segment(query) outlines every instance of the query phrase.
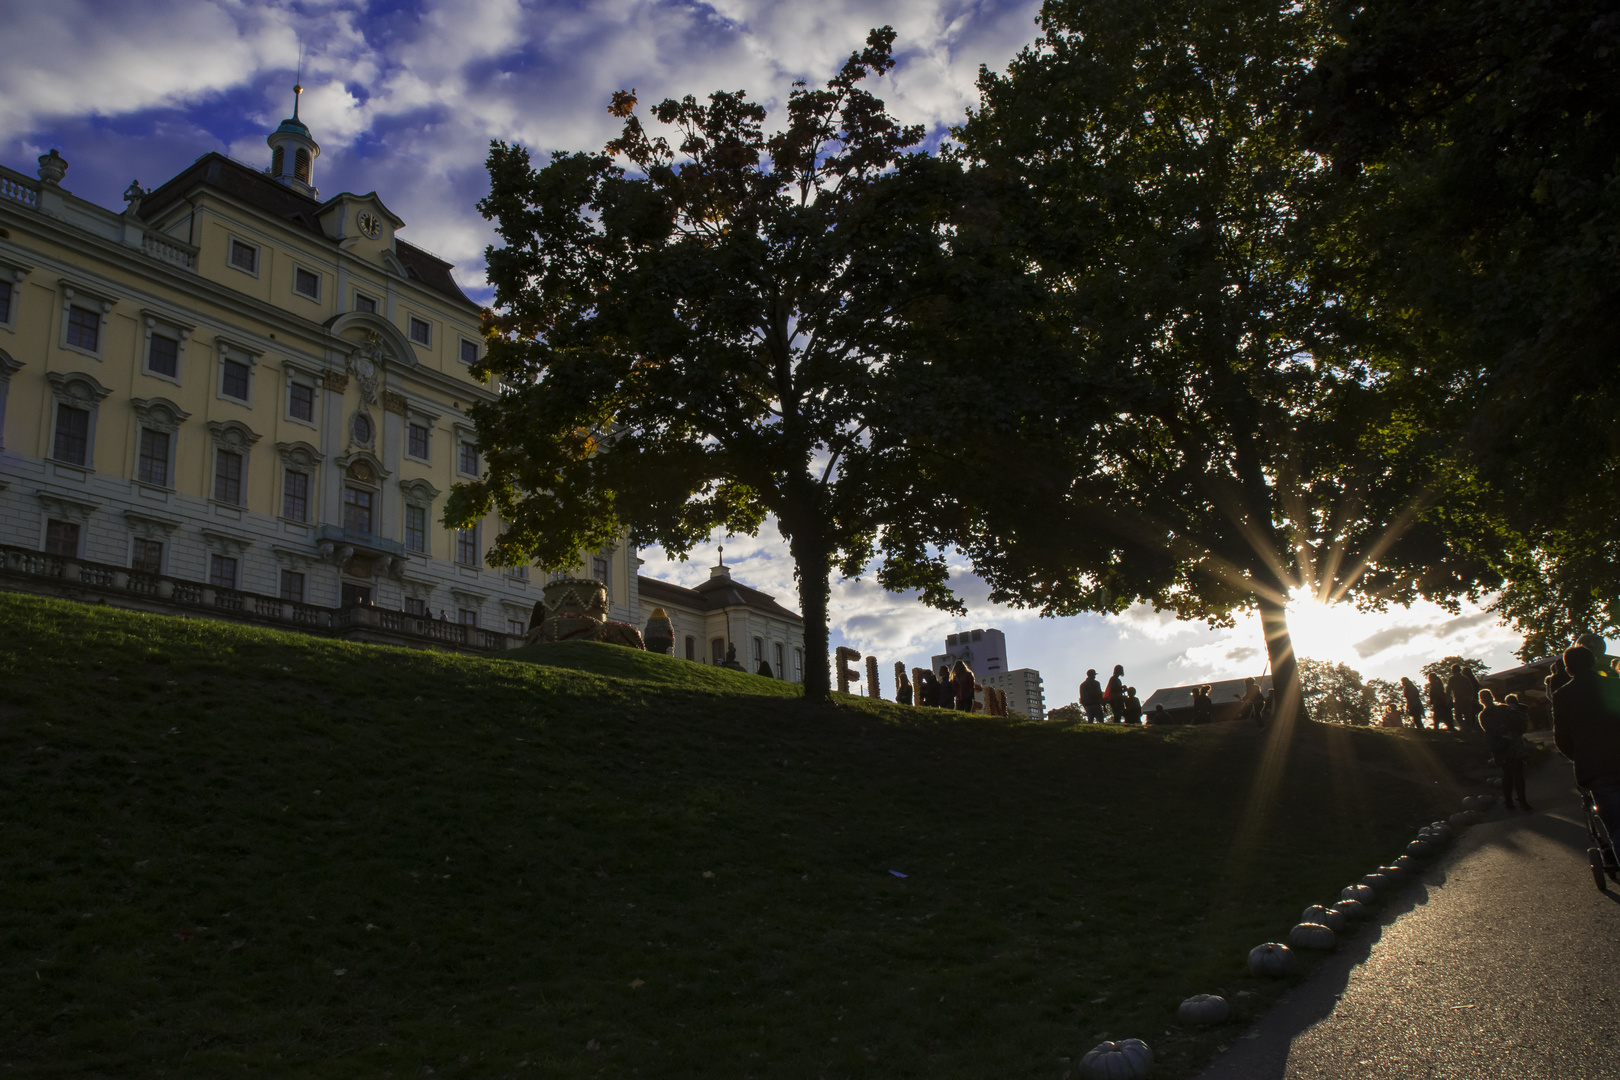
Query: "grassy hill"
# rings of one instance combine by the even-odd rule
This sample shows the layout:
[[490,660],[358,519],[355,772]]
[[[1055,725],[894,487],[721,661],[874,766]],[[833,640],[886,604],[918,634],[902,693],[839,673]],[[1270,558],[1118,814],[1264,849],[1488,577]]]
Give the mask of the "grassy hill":
[[1181,997],[1222,987],[1251,1009],[1278,991],[1243,973],[1248,947],[1283,935],[1300,910],[1395,854],[1413,826],[1454,803],[1445,760],[1463,749],[1452,737],[1303,725],[1289,744],[1236,725],[1162,730],[1031,724],[851,699],[810,707],[785,683],[590,643],[538,646],[499,661],[340,643],[207,621],[158,617],[0,594],[0,1069],[13,1076],[223,1076],[1058,1077],[1102,1036],[1146,1038],[1165,1077],[1184,1075],[1234,1030],[1184,1034],[1173,1021]]

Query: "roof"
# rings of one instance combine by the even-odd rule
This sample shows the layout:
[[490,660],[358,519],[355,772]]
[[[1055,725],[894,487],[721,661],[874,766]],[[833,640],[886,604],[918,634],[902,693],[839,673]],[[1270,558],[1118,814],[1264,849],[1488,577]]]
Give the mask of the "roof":
[[[1228,704],[1241,697],[1244,692],[1246,682],[1245,678],[1224,679],[1156,690],[1143,703],[1144,712],[1151,714],[1158,705],[1162,704],[1167,712],[1182,709],[1192,709],[1192,691],[1204,685],[1212,686],[1211,701],[1217,706]],[[1264,675],[1255,679],[1262,693],[1269,691],[1272,687],[1272,676]]]
[[670,603],[703,611],[718,611],[728,607],[744,607],[798,623],[803,621],[800,614],[779,604],[771,595],[738,583],[728,577],[713,577],[691,590],[667,581],[638,575],[638,587],[642,600],[661,605]]
[[[324,232],[318,214],[328,204],[311,198],[243,164],[212,151],[143,198],[139,212],[141,219],[151,221],[199,185],[206,185],[303,230],[335,249],[339,245]],[[450,272],[454,265],[396,238],[394,252],[410,279],[465,306],[476,309],[477,305],[462,292]]]

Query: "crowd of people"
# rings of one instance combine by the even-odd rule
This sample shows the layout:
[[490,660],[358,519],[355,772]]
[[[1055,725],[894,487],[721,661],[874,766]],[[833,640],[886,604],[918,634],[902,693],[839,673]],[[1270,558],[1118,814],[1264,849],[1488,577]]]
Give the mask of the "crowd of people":
[[1116,664],[1105,686],[1099,681],[1096,669],[1089,669],[1079,687],[1079,703],[1087,721],[1093,723],[1111,722],[1138,725],[1143,722],[1143,708],[1135,687],[1127,686],[1124,681],[1124,667]]
[[915,682],[904,674],[903,670],[897,670],[896,701],[901,704],[934,707],[966,712],[985,712],[994,715],[1005,715],[1005,698],[1000,691],[981,685],[965,661],[957,660],[954,664],[940,666],[937,676],[929,669],[918,669]]
[[[1481,689],[1477,677],[1466,665],[1454,663],[1447,678],[1442,680],[1438,672],[1431,671],[1426,678],[1426,695],[1411,678],[1403,676],[1400,681],[1404,710],[1390,702],[1381,719],[1382,726],[1399,727],[1408,723],[1419,728],[1430,726],[1437,730],[1443,726],[1448,730],[1478,733],[1482,707],[1479,696]],[[1433,721],[1429,726],[1425,724],[1426,716]]]

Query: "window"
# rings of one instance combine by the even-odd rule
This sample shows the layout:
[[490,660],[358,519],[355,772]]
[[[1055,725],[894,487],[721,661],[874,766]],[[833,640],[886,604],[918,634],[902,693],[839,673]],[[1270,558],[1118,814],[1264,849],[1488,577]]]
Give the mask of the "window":
[[478,359],[478,346],[476,342],[463,338],[460,342],[460,359],[463,364],[473,365]]
[[312,299],[319,299],[321,278],[319,274],[300,267],[295,267],[293,287],[294,292]]
[[405,512],[404,544],[407,551],[426,554],[427,550],[427,512],[425,507],[406,505]]
[[133,543],[131,568],[137,572],[149,574],[160,574],[162,570],[163,543],[141,538],[136,538]]
[[368,535],[372,533],[372,517],[373,493],[352,487],[345,487],[344,494],[343,526],[346,531],[351,531]]
[[605,584],[610,584],[610,561],[604,556],[594,556],[592,560],[592,572],[595,579]]
[[140,430],[140,441],[138,467],[138,478],[141,483],[162,487],[169,487],[169,460],[171,437],[169,433],[145,428]]
[[176,379],[178,374],[179,342],[173,338],[154,333],[150,336],[147,360],[148,372]]
[[377,302],[375,298],[356,292],[354,299],[354,310],[359,312],[376,314],[377,310]]
[[87,466],[88,456],[90,411],[59,403],[58,408],[53,457],[60,461],[80,466]]
[[505,572],[508,577],[521,581],[528,581],[530,576],[530,570],[528,566],[517,566],[515,567],[508,567]]
[[308,184],[311,174],[311,156],[308,150],[303,148],[298,148],[295,153],[294,178],[301,183]]
[[466,475],[477,476],[479,471],[479,453],[475,444],[467,441],[461,441],[460,446],[458,468],[460,472]]
[[364,412],[354,415],[351,425],[351,430],[354,441],[363,445],[370,445],[375,435],[373,420]]
[[759,666],[764,662],[764,644],[762,639],[757,637],[753,639],[753,651],[754,669],[757,674]]
[[429,429],[424,425],[410,422],[407,426],[408,443],[406,455],[424,460],[429,459]]
[[775,664],[774,665],[774,673],[778,679],[786,679],[786,671],[784,663],[784,646],[780,643],[775,643],[773,647]]
[[0,281],[0,324],[9,324],[12,320],[12,316],[14,289],[13,283],[9,281]]
[[413,316],[409,318],[409,337],[412,342],[425,346],[431,345],[431,325],[425,320]]
[[478,535],[478,526],[468,529],[458,530],[456,542],[456,561],[466,566],[478,566],[480,561]]
[[242,505],[242,472],[243,458],[241,454],[223,450],[216,450],[214,500],[233,505]]
[[723,661],[725,654],[725,639],[717,637],[711,640],[711,663],[718,665]]
[[423,599],[415,597],[406,597],[404,603],[404,613],[411,616],[423,617],[427,615],[427,610]]
[[348,582],[342,582],[340,591],[342,607],[371,606],[371,588]]
[[690,661],[695,661],[695,653],[696,639],[690,635],[685,638],[685,658]]
[[66,341],[67,345],[90,352],[98,352],[99,344],[100,313],[73,304],[68,311]]
[[80,535],[80,524],[51,519],[47,521],[45,544],[45,551],[52,555],[72,558],[78,556]]
[[313,386],[293,381],[289,386],[288,414],[293,419],[313,423],[315,392]]
[[804,675],[803,668],[803,654],[802,649],[795,648],[793,653],[794,661],[794,681],[802,683]]
[[226,357],[222,362],[221,385],[221,395],[245,402],[249,399],[250,369],[248,364]]
[[303,472],[289,469],[284,471],[284,482],[283,517],[294,522],[306,523],[309,521],[308,507],[309,475]]
[[209,584],[219,588],[235,589],[237,585],[238,560],[236,558],[213,553],[210,557],[210,569]]
[[251,274],[257,275],[258,269],[258,247],[233,239],[230,242],[229,262],[231,266]]
[[517,636],[522,636],[525,631],[525,621],[508,618],[508,633]]
[[305,601],[305,575],[301,572],[284,569],[280,571],[280,600],[301,603]]
[[458,608],[458,622],[463,625],[476,628],[478,625],[478,613],[476,609]]

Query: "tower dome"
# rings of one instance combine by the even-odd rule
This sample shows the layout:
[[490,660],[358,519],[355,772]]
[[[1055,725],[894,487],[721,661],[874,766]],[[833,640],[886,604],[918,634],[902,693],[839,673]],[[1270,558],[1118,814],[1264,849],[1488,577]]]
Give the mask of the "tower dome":
[[298,116],[299,99],[304,87],[300,85],[294,85],[295,107],[292,117],[285,119],[266,139],[272,150],[271,178],[310,197],[317,197],[317,190],[313,184],[313,163],[320,153],[320,148]]

